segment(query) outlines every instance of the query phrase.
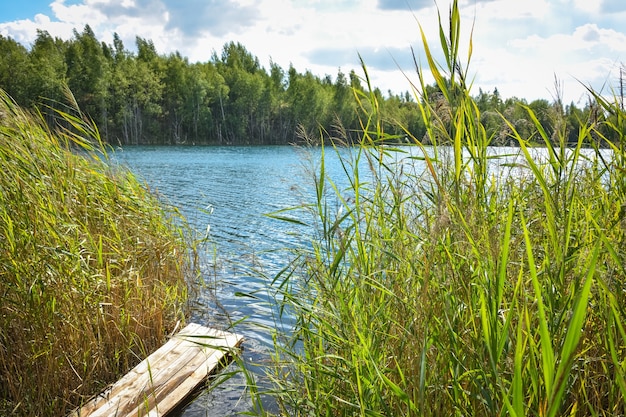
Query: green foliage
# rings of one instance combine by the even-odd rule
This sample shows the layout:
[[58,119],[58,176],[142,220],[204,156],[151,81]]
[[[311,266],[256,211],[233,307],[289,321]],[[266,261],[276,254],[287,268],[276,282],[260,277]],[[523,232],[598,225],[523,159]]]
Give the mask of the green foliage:
[[[0,37],[0,48],[3,58],[0,68],[0,84],[18,103],[30,107],[62,101],[64,85],[69,85],[80,107],[98,123],[105,141],[112,144],[286,144],[300,140],[297,131],[315,132],[320,128],[331,133],[340,124],[350,143],[358,142],[359,117],[363,117],[353,91],[365,93],[369,86],[353,70],[346,75],[339,68],[334,83],[329,75],[320,78],[307,70],[302,73],[291,67],[285,70],[271,61],[269,71],[240,43],[228,42],[219,55],[214,51],[210,62],[192,63],[178,53],[160,55],[151,40],[136,37],[136,53],[128,51],[118,35],[114,34],[113,45],[100,44],[89,25],[81,32],[75,31],[72,39],[64,41],[41,31],[29,51],[11,39]],[[434,84],[419,86],[425,94],[413,98],[409,92],[384,94],[373,86],[369,87],[385,116],[381,126],[386,133],[386,142],[405,142],[405,131],[427,143],[425,120],[417,102],[427,100],[434,108],[444,109],[447,101],[454,104],[459,88],[467,82],[459,67],[448,74],[436,68]],[[529,104],[518,98],[502,98],[496,88],[492,93],[480,91],[475,101],[488,137],[493,145],[515,145],[509,126],[498,116],[503,113],[523,137],[530,137],[535,133],[534,124],[520,107],[530,105],[545,131],[552,133],[554,114],[560,112],[560,107],[545,100],[535,100]],[[568,140],[573,143],[579,124],[593,113],[599,118],[607,117],[607,112],[591,102],[581,110],[572,104],[566,108],[569,116],[564,120],[569,132]],[[442,49],[451,53],[459,47],[451,44]]]
[[90,27],[86,26],[82,32],[74,31],[74,38],[68,41],[56,40],[42,30],[30,51],[10,39],[0,37],[0,47],[4,58],[0,68],[0,84],[20,103],[34,108],[46,100],[46,106],[63,100],[64,85],[68,85],[85,113],[97,121],[106,142],[116,144],[285,144],[297,141],[297,126],[303,126],[306,131],[315,131],[320,123],[329,130],[338,120],[351,129],[357,128],[354,98],[340,71],[336,85],[307,71],[303,75],[291,68],[288,73],[272,62],[269,73],[260,65],[259,60],[247,51],[243,45],[232,42],[225,44],[220,57],[215,53],[208,63],[191,63],[177,53],[164,56],[157,52],[152,41],[136,37],[136,54],[126,50],[119,36],[115,33],[113,45],[99,43]]
[[64,415],[115,380],[164,342],[165,338],[186,315],[188,290],[192,284],[195,252],[178,212],[166,207],[125,169],[111,166],[95,125],[82,119],[76,112],[59,112],[57,129],[53,133],[40,116],[27,113],[0,92],[0,271],[0,415],[47,416]]
[[[469,95],[467,68],[458,60],[460,24],[456,0],[451,6],[448,27],[440,21],[440,46],[446,61],[440,65],[424,39],[428,68],[435,76],[437,90],[425,85],[421,71],[417,101],[424,120],[425,136],[418,138],[405,131],[415,146],[396,150],[385,146],[387,119],[375,90],[356,93],[362,113],[362,146],[349,151],[334,149],[344,166],[348,188],[342,189],[327,175],[323,159],[315,170],[315,204],[295,208],[318,229],[311,248],[298,250],[294,264],[277,275],[272,283],[280,309],[296,316],[291,332],[275,331],[274,363],[267,373],[273,384],[268,391],[285,415],[439,416],[444,415],[532,415],[547,416],[620,415],[626,412],[626,340],[623,284],[626,222],[624,113],[619,104],[592,93],[606,117],[581,119],[574,137],[563,120],[567,113],[539,102],[521,107],[531,127],[506,117],[506,104],[500,103],[500,120],[484,119],[481,104]],[[497,123],[520,148],[514,155],[493,155],[488,148],[499,134],[488,132],[485,121]]]
[[53,39],[46,31],[38,31],[38,35],[31,49],[29,56],[29,62],[27,76],[22,79],[25,95],[21,97],[24,100],[23,105],[32,106],[38,103],[42,100],[59,101],[63,99],[63,86],[66,80],[67,64],[65,58],[66,45],[59,39]]
[[25,88],[26,85],[25,78],[28,71],[29,57],[28,52],[25,47],[13,40],[0,35],[0,54],[3,58],[0,62],[0,86],[3,86],[7,93],[17,100],[24,100],[27,95]]

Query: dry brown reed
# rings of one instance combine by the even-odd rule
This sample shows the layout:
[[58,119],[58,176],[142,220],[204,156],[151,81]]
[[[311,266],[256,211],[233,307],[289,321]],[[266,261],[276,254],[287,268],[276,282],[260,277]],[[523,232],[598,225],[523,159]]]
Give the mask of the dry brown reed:
[[96,126],[75,110],[55,113],[56,128],[52,130],[40,114],[32,114],[19,107],[1,91],[0,103],[0,414],[32,416],[62,416],[119,377],[163,342],[167,334],[185,319],[191,274],[195,273],[194,258],[195,250],[178,212],[166,206],[127,170],[110,165],[106,149],[100,141]]

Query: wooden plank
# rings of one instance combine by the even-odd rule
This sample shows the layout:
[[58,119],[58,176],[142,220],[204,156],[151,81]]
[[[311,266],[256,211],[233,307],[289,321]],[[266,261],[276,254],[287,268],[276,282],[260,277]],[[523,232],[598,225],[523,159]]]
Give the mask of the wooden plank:
[[[105,405],[116,397],[126,387],[130,386],[134,383],[141,387],[150,381],[150,364],[161,361],[166,357],[185,340],[180,337],[173,337],[167,342],[115,383],[84,406],[71,415],[76,417],[91,416],[97,409],[106,409],[112,407],[112,404]],[[202,327],[193,323],[183,329],[179,334],[194,334],[202,331]]]
[[164,416],[179,404],[213,372],[222,359],[240,345],[243,340],[241,336],[191,323],[178,334],[139,364],[106,391],[69,416],[71,417],[130,416]]
[[[160,374],[155,376],[151,390],[144,395],[144,401],[131,411],[130,416],[147,415],[162,416],[178,405],[194,389],[201,384],[217,365],[225,353],[224,349],[232,346],[237,343],[236,336],[232,337],[230,342],[227,338],[208,338],[204,336],[196,336],[191,340],[187,341],[191,348],[175,362],[170,362],[167,367]],[[198,343],[211,345],[211,348],[198,349]]]
[[[145,360],[146,364],[145,371],[138,375],[132,375],[129,379],[113,386],[118,389],[109,395],[109,400],[92,413],[89,417],[96,417],[116,415],[117,416],[124,416],[129,415],[131,411],[147,400],[150,396],[150,392],[161,384],[170,377],[194,355],[200,350],[197,344],[190,343],[183,339],[180,343],[176,344],[166,355],[157,359],[149,357]],[[191,347],[196,349],[189,349]]]
[[[173,377],[162,380],[162,384],[157,385],[152,392],[148,402],[139,406],[134,410],[129,415],[161,416],[172,410],[186,398],[188,394],[197,388],[218,365],[225,353],[224,349],[231,347],[235,344],[239,344],[235,335],[231,335],[232,340],[228,341],[227,338],[217,339],[209,339],[202,337],[196,337],[191,343],[197,344],[202,343],[209,344],[213,347],[209,349],[193,349],[198,353],[189,359],[189,362],[178,370]],[[147,411],[146,415],[141,411]]]

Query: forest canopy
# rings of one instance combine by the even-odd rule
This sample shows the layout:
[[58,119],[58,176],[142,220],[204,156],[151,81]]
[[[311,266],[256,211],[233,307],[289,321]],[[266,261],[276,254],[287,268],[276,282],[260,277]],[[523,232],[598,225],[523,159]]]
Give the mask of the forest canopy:
[[[336,76],[318,76],[307,70],[301,73],[291,65],[286,70],[272,61],[268,70],[240,43],[231,42],[224,45],[220,55],[215,51],[209,61],[192,63],[179,53],[159,54],[151,40],[136,36],[135,52],[130,52],[116,33],[112,45],[99,41],[88,25],[69,40],[54,38],[46,31],[40,31],[31,47],[27,48],[11,38],[0,36],[0,85],[18,104],[28,107],[45,105],[53,108],[66,102],[66,85],[73,94],[80,109],[96,122],[104,139],[112,145],[142,144],[253,145],[286,144],[298,141],[298,131],[313,132],[322,129],[331,132],[339,125],[349,134],[360,130],[359,116],[362,111],[356,98],[361,94],[374,94],[384,117],[383,127],[388,135],[402,141],[406,132],[417,138],[424,138],[426,130],[416,101],[426,97],[436,103],[439,98],[435,84],[429,92],[382,93],[378,88],[366,92],[368,84],[364,74],[337,72]],[[523,133],[532,136],[533,124],[526,109],[532,109],[547,132],[555,129],[555,119],[565,120],[571,137],[576,136],[581,120],[604,117],[590,101],[582,110],[574,104],[564,105],[558,98],[552,101],[541,99],[530,102],[515,97],[503,99],[496,88],[492,92],[478,91],[476,102],[494,145],[515,145],[502,115]]]

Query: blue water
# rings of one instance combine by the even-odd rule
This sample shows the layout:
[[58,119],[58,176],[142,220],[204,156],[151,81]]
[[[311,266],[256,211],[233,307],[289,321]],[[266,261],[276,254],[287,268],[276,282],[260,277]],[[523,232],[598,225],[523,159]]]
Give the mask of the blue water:
[[[283,212],[285,216],[296,217],[310,225],[305,226],[272,218],[265,214],[314,202],[315,190],[314,172],[319,173],[321,152],[319,148],[310,149],[283,146],[279,147],[126,147],[115,151],[114,160],[127,166],[166,202],[179,208],[199,237],[207,236],[200,261],[205,284],[195,299],[191,321],[224,329],[236,321],[235,331],[244,336],[242,359],[262,387],[264,380],[263,365],[268,361],[272,345],[271,330],[277,326],[290,327],[289,316],[278,322],[268,285],[277,273],[287,266],[293,255],[290,249],[308,245],[315,232],[314,221],[303,212]],[[190,403],[181,408],[175,415],[187,417],[235,415],[252,410],[243,375],[236,375],[212,391],[204,390]],[[516,165],[523,162],[517,155],[520,150],[512,148],[494,148],[489,150],[503,158],[493,162],[495,171],[503,175],[523,173],[529,171]],[[346,174],[333,150],[326,152],[325,174],[334,180],[340,193],[348,196]],[[393,168],[410,175],[420,175],[424,170],[423,164],[403,153],[393,155]],[[363,180],[367,181],[368,164],[363,163],[360,170]],[[355,150],[341,149],[342,156],[354,155]],[[236,366],[230,365],[223,373],[237,370]],[[537,157],[545,156],[545,150],[539,149]],[[269,402],[264,405],[271,410],[273,405]]]
[[[179,208],[200,238],[208,233],[207,243],[202,246],[201,268],[206,285],[200,292],[195,303],[191,319],[196,322],[225,329],[233,322],[238,322],[234,330],[245,337],[243,355],[247,366],[262,385],[263,379],[263,364],[268,358],[269,349],[272,345],[270,329],[278,325],[290,326],[288,318],[281,325],[277,322],[270,295],[267,290],[268,282],[289,263],[293,253],[289,250],[301,245],[308,245],[314,228],[271,218],[267,214],[314,201],[314,181],[311,169],[319,169],[321,150],[283,146],[279,147],[126,147],[115,151],[113,159],[129,168],[166,202]],[[232,415],[252,409],[245,389],[245,381],[241,375],[231,379],[211,392],[204,392],[180,411],[179,416]],[[329,152],[325,167],[328,175],[347,185],[336,154]],[[298,217],[302,222],[312,220],[303,213],[284,212],[285,216]],[[236,369],[231,365],[226,372]]]

